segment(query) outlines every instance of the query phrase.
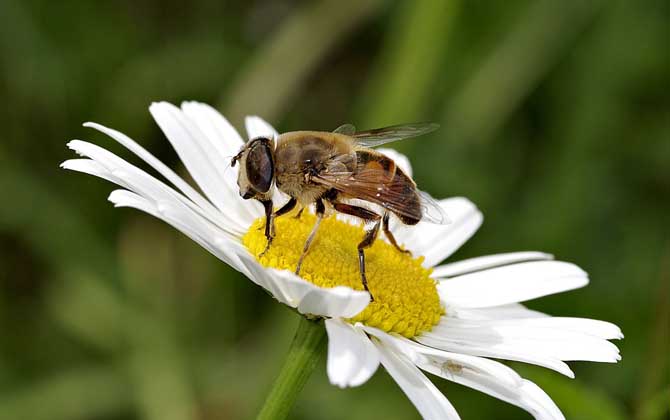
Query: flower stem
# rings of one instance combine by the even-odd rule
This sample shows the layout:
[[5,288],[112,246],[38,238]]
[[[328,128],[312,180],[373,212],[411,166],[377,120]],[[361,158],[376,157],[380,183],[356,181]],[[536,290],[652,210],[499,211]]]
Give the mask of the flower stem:
[[285,361],[269,395],[268,395],[262,408],[256,420],[285,419],[288,415],[298,395],[307,381],[325,349],[325,329],[322,322],[309,320],[301,315],[299,324]]

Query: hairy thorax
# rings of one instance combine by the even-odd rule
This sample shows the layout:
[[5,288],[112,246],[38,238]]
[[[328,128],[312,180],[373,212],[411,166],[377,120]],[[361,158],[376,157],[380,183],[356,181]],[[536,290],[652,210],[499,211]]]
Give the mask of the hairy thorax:
[[[351,140],[344,136],[332,133],[300,131],[285,133],[279,137],[275,152],[275,170],[276,182],[278,189],[292,197],[296,198],[303,205],[311,204],[325,193],[328,188],[311,181],[310,178],[324,170],[327,162],[332,162],[332,158],[336,156],[344,156],[344,162],[355,161],[355,157]],[[343,163],[341,170],[353,169]],[[352,159],[345,159],[350,155]]]

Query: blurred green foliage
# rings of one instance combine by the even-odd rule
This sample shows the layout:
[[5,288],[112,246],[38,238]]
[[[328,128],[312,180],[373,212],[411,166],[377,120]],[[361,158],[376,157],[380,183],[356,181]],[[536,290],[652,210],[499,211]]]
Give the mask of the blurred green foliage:
[[[441,121],[443,129],[426,138],[397,145],[415,164],[416,182],[435,196],[466,195],[482,208],[487,223],[455,258],[509,251],[542,250],[581,265],[593,279],[587,289],[530,302],[531,307],[551,313],[605,319],[620,325],[627,337],[619,344],[624,359],[618,366],[575,362],[576,381],[534,367],[514,366],[548,390],[571,419],[669,419],[670,216],[670,4],[667,0],[617,1],[338,1],[90,1],[1,0],[0,5],[0,94],[5,104],[0,115],[0,369],[0,419],[140,419],[161,420],[250,418],[255,414],[278,371],[297,318],[248,281],[168,227],[136,211],[113,209],[105,199],[112,186],[91,177],[64,173],[57,164],[71,156],[64,143],[71,138],[91,139],[137,162],[107,138],[81,127],[82,121],[96,121],[124,131],[175,168],[180,163],[146,111],[150,101],[194,99],[215,104],[241,129],[244,114],[260,114],[281,129],[332,129],[344,122],[370,127],[417,120]],[[328,385],[323,362],[292,413],[299,419],[417,418],[416,411],[387,374],[381,371],[361,388],[342,390]],[[464,387],[436,380],[464,418],[528,419],[524,412]]]

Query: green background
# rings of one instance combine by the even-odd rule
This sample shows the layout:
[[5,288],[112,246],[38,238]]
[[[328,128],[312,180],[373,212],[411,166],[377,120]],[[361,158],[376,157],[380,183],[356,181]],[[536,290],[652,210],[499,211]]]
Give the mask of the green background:
[[[543,369],[513,364],[524,375],[538,382],[559,404],[569,419],[668,419],[670,297],[670,1],[385,1],[381,0],[269,1],[94,1],[0,0],[0,347],[0,419],[148,419],[153,420],[253,418],[278,371],[298,320],[296,315],[167,225],[131,209],[116,210],[105,200],[113,187],[104,181],[58,169],[58,163],[73,156],[64,143],[73,138],[91,140],[138,164],[138,159],[106,137],[80,126],[83,121],[96,121],[127,133],[172,167],[181,168],[177,158],[146,110],[152,100],[198,100],[215,105],[240,129],[245,114],[259,114],[281,130],[332,129],[347,121],[364,128],[424,120],[440,122],[441,131],[396,146],[413,160],[417,184],[437,197],[465,195],[479,206],[487,219],[477,235],[455,255],[456,259],[507,251],[542,250],[584,267],[593,279],[588,288],[531,302],[528,306],[555,314],[605,319],[620,325],[627,337],[619,343],[624,359],[617,365],[571,362],[578,378],[573,380]],[[363,387],[341,390],[328,384],[322,359],[291,415],[297,419],[418,419],[416,410],[382,369]],[[525,412],[470,389],[433,378],[465,419],[530,419]]]

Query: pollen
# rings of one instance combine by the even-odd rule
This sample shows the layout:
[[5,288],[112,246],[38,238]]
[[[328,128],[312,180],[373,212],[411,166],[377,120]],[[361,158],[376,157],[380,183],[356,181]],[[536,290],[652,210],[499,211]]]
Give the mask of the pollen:
[[[422,267],[423,256],[416,258],[401,252],[379,237],[371,247],[365,250],[367,282],[374,299],[361,313],[347,320],[352,323],[360,322],[366,325],[411,338],[423,332],[430,331],[445,312],[440,303],[435,281],[430,276],[433,270]],[[364,236],[363,227],[342,222],[332,215],[323,220],[301,267],[300,276],[315,285],[326,288],[345,286],[358,290],[364,290],[359,270],[357,246]],[[269,250],[261,256],[267,242],[264,233],[265,217],[258,218],[243,237],[244,244],[263,266],[294,271],[308,236],[317,219],[313,214],[304,214],[298,219],[289,214],[275,219],[275,236]]]

